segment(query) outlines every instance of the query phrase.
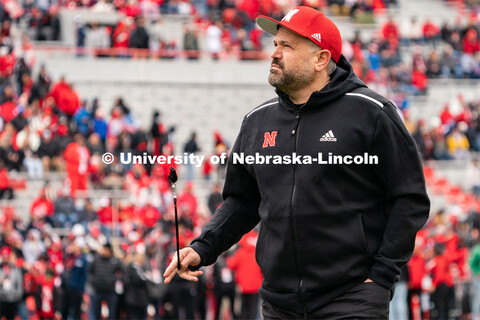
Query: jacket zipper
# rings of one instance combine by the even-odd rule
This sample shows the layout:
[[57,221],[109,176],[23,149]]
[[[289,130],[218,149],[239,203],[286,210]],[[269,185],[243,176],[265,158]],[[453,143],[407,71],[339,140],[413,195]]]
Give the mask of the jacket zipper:
[[[290,207],[291,233],[292,231],[294,253],[296,266],[298,271],[299,278],[299,282],[298,286],[300,294],[300,299],[303,309],[304,319],[308,319],[308,315],[306,311],[305,304],[303,300],[303,279],[298,259],[296,237],[294,215],[294,199],[296,187],[296,164],[294,164],[293,186]],[[297,123],[295,127],[292,131],[292,135],[295,136],[294,154],[297,150],[298,138],[298,131],[300,119],[300,113],[297,109],[296,114]]]

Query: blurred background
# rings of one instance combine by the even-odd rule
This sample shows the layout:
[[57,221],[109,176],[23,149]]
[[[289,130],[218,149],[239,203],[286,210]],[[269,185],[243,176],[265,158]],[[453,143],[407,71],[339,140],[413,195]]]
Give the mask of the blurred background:
[[[253,256],[257,234],[255,229],[205,271],[200,283],[189,283],[177,278],[168,286],[162,285],[162,274],[175,248],[173,201],[168,180],[169,165],[120,164],[120,152],[142,155],[204,155],[206,160],[198,167],[191,164],[177,164],[181,247],[189,244],[220,205],[225,166],[209,162],[211,156],[230,152],[244,115],[276,94],[267,83],[273,39],[255,25],[254,19],[259,13],[279,19],[297,5],[311,6],[325,13],[338,25],[343,37],[343,52],[360,78],[370,87],[395,103],[420,152],[432,205],[429,222],[417,237],[414,255],[403,271],[391,308],[391,319],[479,319],[480,313],[480,198],[480,80],[480,0],[89,0],[0,0],[0,318],[13,319],[260,319],[260,301],[257,292],[263,278]],[[105,151],[114,154],[116,160],[107,166],[101,160]]]

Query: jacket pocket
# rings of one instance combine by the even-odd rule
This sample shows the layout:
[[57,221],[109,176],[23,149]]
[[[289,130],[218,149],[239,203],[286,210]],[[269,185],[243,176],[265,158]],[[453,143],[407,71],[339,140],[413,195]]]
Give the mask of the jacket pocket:
[[266,260],[268,249],[268,234],[265,229],[264,225],[260,225],[260,229],[259,236],[257,241],[255,255],[257,263],[260,268],[264,278],[267,278],[266,271],[268,268],[267,264],[268,260],[267,258]]

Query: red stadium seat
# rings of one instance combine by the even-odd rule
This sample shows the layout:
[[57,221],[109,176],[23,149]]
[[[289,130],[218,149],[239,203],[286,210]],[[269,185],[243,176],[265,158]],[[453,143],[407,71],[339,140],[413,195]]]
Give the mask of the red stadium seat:
[[458,203],[463,199],[464,195],[462,192],[462,189],[458,186],[449,186],[447,190],[446,188],[446,194],[447,200],[451,203]]
[[15,190],[22,190],[26,189],[26,180],[24,179],[17,179],[15,180],[13,179],[9,181],[9,183],[10,187]]
[[423,169],[426,182],[428,185],[432,184],[434,179],[435,179],[435,172],[433,168],[426,166],[424,166]]
[[448,190],[449,186],[448,180],[444,178],[437,178],[439,179],[434,179],[432,184],[433,192],[436,194],[443,194]]

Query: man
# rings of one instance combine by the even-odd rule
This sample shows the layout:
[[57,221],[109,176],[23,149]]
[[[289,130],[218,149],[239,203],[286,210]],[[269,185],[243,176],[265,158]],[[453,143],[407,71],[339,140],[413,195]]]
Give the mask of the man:
[[[261,221],[256,257],[264,277],[260,293],[263,300],[263,313],[265,319],[294,318],[336,319],[342,318],[387,319],[391,292],[403,266],[411,256],[416,233],[428,219],[429,205],[420,160],[414,143],[401,121],[393,104],[383,97],[368,89],[353,72],[351,66],[341,53],[342,42],[338,28],[321,13],[306,7],[296,7],[280,22],[261,15],[256,21],[262,28],[275,36],[269,80],[279,96],[265,103],[246,115],[229,161],[223,194],[224,202],[200,236],[180,252],[181,266],[179,274],[182,278],[195,281],[201,273],[196,268],[214,263],[217,257]],[[295,154],[319,158],[316,163],[308,164],[285,160],[284,164],[243,164],[234,162],[234,154],[291,157]],[[169,283],[176,272],[177,262],[175,257],[165,272],[165,282]],[[378,161],[353,165],[352,156],[360,163],[358,155],[375,155]],[[327,154],[343,156],[344,164],[325,164]]]
[[68,315],[71,314],[73,319],[81,319],[81,309],[87,276],[87,259],[82,249],[85,247],[86,243],[83,237],[78,237],[68,246],[68,254],[65,260],[65,270],[62,276],[62,287],[64,290],[62,305],[62,319],[69,319]]
[[101,309],[102,301],[106,301],[109,309],[109,319],[115,319],[115,315],[117,307],[118,299],[117,292],[119,288],[118,280],[122,278],[123,267],[120,261],[113,256],[113,250],[111,244],[107,242],[101,249],[89,266],[89,280],[94,290],[91,306],[92,310],[91,309],[92,318],[97,319],[101,319]]
[[[194,154],[200,150],[196,140],[196,132],[192,132],[190,139],[187,141],[184,147],[184,153],[188,154],[189,156]],[[194,164],[189,160],[187,164],[187,180],[191,182],[194,178]]]
[[64,157],[66,162],[66,169],[71,185],[71,193],[74,197],[77,190],[87,190],[88,176],[88,170],[90,155],[90,153],[86,145],[85,137],[80,134],[76,134],[74,138],[74,142],[71,142],[66,148],[64,153]]
[[77,211],[74,200],[71,193],[71,188],[68,188],[68,186],[63,186],[57,193],[57,197],[53,204],[54,209],[54,213],[52,218],[56,227],[66,227],[70,228],[78,222],[78,216]]
[[216,211],[223,201],[221,194],[221,188],[220,186],[217,182],[213,187],[212,193],[209,195],[208,200],[208,205],[211,215],[214,215]]
[[134,50],[132,55],[136,58],[148,58],[149,40],[149,35],[145,26],[145,18],[141,15],[136,16],[136,28],[132,32],[130,38],[130,48],[141,49],[144,50]]
[[255,260],[255,249],[258,236],[257,231],[253,230],[243,236],[239,243],[239,247],[231,258],[227,258],[227,267],[232,270],[235,276],[235,281],[238,286],[239,291],[242,293],[241,300],[241,312],[240,319],[257,319],[258,315],[259,296],[258,291],[261,286],[263,278],[261,271]]
[[18,311],[19,304],[21,303],[24,291],[23,284],[23,275],[21,269],[17,265],[17,256],[10,246],[5,246],[0,249],[0,319],[4,317],[7,319],[14,319]]
[[473,319],[478,319],[480,315],[480,243],[477,243],[472,249],[469,259],[469,265],[472,272],[473,284],[473,288],[472,307]]

